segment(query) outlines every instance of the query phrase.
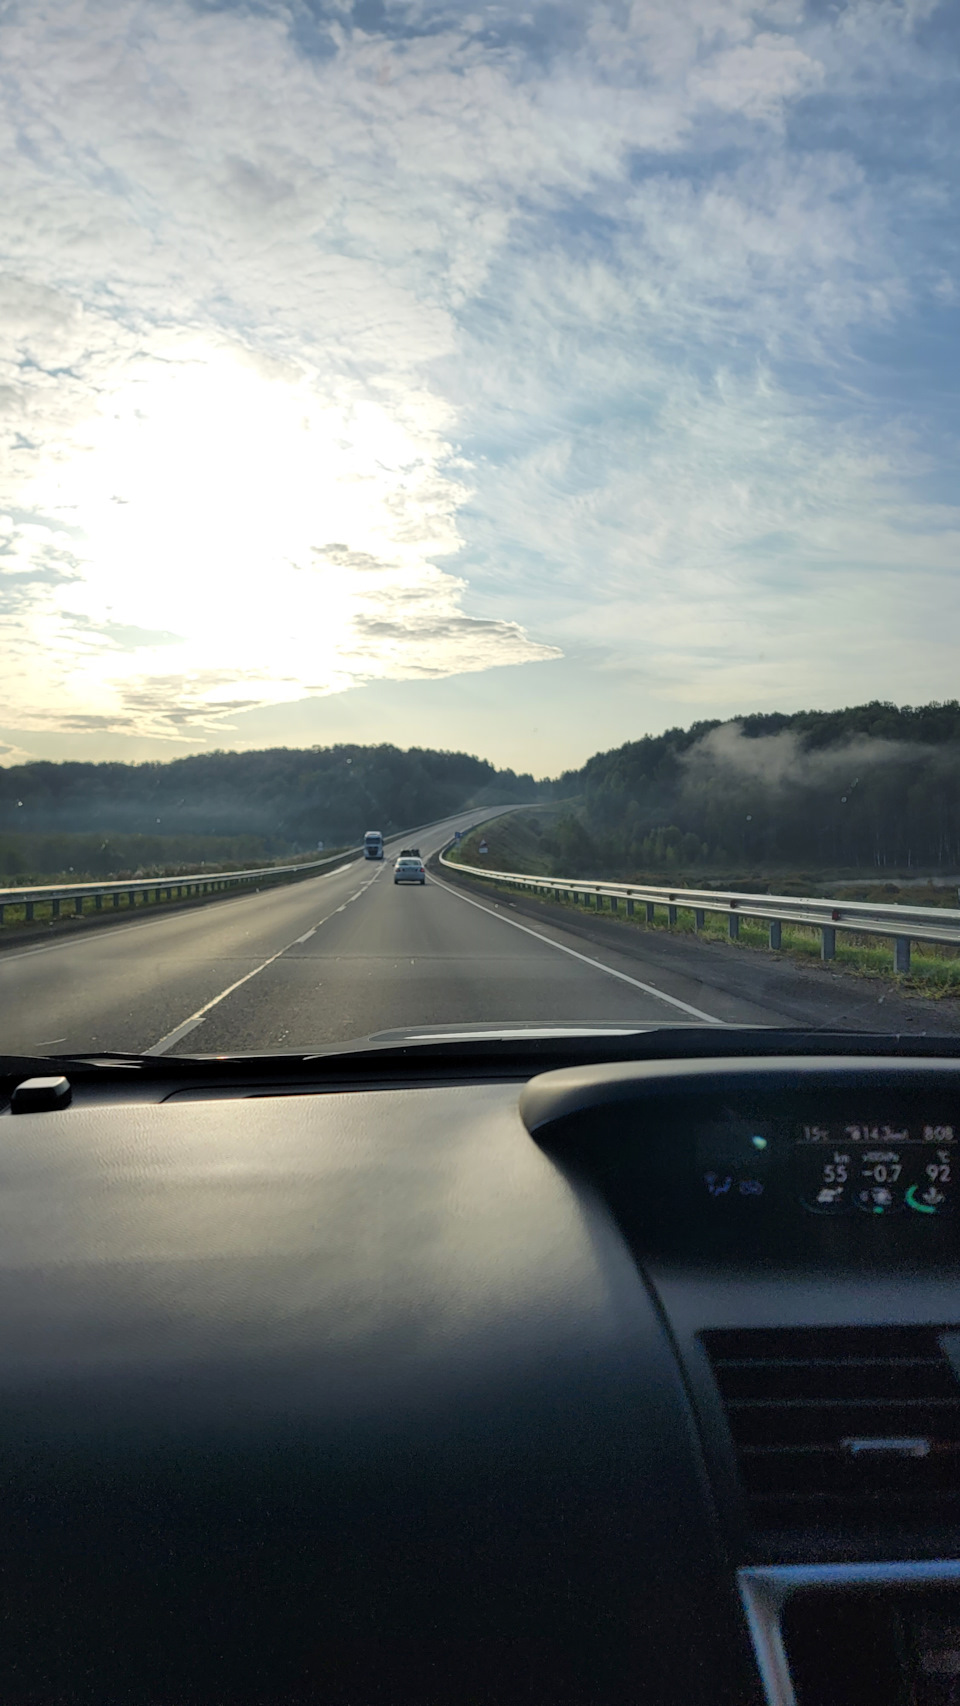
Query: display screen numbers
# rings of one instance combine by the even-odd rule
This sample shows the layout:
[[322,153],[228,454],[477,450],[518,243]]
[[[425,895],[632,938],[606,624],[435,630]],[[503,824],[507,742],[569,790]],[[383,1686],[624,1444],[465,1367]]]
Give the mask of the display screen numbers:
[[800,1201],[815,1214],[864,1214],[875,1218],[896,1215],[938,1216],[948,1211],[951,1203],[953,1125],[919,1124],[913,1131],[898,1124],[878,1122],[850,1122],[832,1126],[803,1123],[796,1149]]

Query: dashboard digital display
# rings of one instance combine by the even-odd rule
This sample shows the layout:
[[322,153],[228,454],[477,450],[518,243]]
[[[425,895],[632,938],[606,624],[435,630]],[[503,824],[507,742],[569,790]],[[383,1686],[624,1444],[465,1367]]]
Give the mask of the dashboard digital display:
[[[793,1063],[785,1057],[771,1063],[701,1062],[636,1067],[636,1093],[625,1068],[612,1069],[607,1094],[557,1119],[557,1152],[598,1185],[643,1259],[755,1270],[757,1265],[782,1271],[858,1270],[908,1275],[954,1271],[960,1259],[960,1062],[848,1062],[845,1058]],[[558,1084],[556,1097],[573,1099],[580,1085]]]
[[765,1205],[823,1217],[905,1218],[925,1221],[950,1215],[957,1200],[960,1125],[937,1118],[904,1120],[862,1117],[855,1107],[836,1117],[812,1112],[808,1118],[778,1120],[745,1118],[739,1110],[700,1123],[696,1135],[696,1169],[700,1199],[737,1215],[760,1212]]
[[862,1213],[874,1216],[908,1213],[930,1216],[949,1212],[953,1198],[954,1126],[947,1124],[922,1123],[911,1126],[853,1121],[849,1123],[804,1125],[794,1147],[794,1164],[799,1200],[809,1212],[828,1215]]

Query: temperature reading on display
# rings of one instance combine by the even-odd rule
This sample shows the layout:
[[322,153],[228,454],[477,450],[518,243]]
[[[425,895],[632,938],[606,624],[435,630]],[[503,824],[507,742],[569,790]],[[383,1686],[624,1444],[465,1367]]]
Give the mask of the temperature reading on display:
[[832,1215],[853,1213],[879,1217],[899,1214],[929,1216],[950,1211],[954,1130],[952,1125],[919,1125],[912,1129],[889,1123],[857,1122],[833,1126],[804,1124],[796,1148],[800,1200],[810,1212]]

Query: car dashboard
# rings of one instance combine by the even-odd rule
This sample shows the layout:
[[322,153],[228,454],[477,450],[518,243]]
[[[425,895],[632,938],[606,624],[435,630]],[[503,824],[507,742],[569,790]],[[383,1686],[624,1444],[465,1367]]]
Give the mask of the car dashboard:
[[734,1706],[948,1706],[960,1687],[960,1194],[960,1060],[885,1046],[793,1045],[780,1055],[769,1037],[700,1044],[698,1058],[613,1059],[502,1071],[414,1065],[379,1082],[229,1082],[170,1063],[148,1085],[119,1070],[99,1089],[77,1071],[71,1105],[4,1118],[0,1207],[0,1543],[4,1584],[0,1698],[10,1702],[254,1703],[545,1702]]

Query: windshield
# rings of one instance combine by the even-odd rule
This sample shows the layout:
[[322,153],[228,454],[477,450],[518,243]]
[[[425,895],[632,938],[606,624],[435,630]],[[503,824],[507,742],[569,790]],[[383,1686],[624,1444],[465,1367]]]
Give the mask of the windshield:
[[[936,1],[572,0],[525,10],[444,0],[12,0],[3,10],[0,458],[0,1002],[4,1053],[298,1051],[415,1027],[750,1025],[956,1033],[960,993],[960,709],[957,700],[958,10]],[[390,878],[408,848],[424,880],[403,889]]]

